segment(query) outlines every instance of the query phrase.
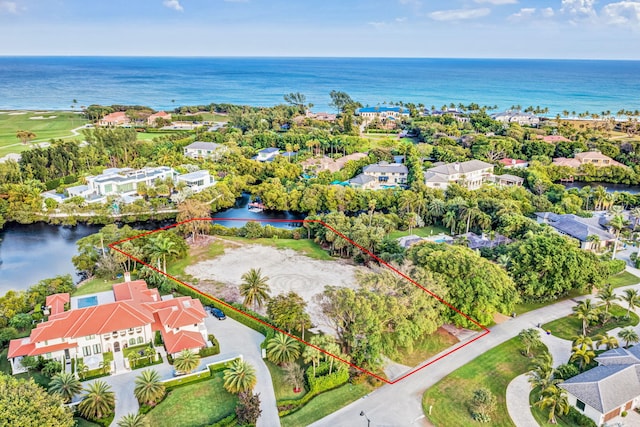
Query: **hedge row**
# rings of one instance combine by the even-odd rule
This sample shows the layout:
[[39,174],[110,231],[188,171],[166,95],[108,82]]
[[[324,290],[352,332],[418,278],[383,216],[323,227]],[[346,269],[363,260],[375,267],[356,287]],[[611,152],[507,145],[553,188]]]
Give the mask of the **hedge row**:
[[215,423],[210,425],[209,427],[227,427],[236,426],[237,424],[236,419],[237,421],[237,415],[234,413],[220,420]]
[[208,337],[209,341],[212,343],[212,347],[206,347],[201,349],[199,352],[200,357],[206,357],[219,354],[220,352],[220,348],[218,340],[211,334],[209,334]]

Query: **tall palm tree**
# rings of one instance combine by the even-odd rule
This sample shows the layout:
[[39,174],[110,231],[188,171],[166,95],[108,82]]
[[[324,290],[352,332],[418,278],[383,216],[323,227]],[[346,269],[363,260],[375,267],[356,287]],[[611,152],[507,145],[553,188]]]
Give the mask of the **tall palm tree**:
[[253,305],[254,309],[255,310],[263,304],[269,297],[270,288],[267,283],[268,277],[262,275],[261,269],[256,269],[252,268],[241,276],[242,282],[240,286],[240,293],[244,298],[244,306]]
[[634,229],[638,227],[638,225],[640,222],[640,207],[636,207],[632,209],[631,208],[630,214],[633,218],[633,227]]
[[552,356],[548,352],[544,352],[532,360],[531,369],[527,374],[529,378],[528,381],[533,388],[539,388],[543,390],[552,385],[556,384],[561,381],[554,378],[554,373]]
[[73,398],[74,396],[82,391],[82,386],[80,382],[73,373],[61,372],[53,376],[49,384],[49,391],[60,395],[65,403],[69,403]]
[[595,356],[595,352],[586,345],[579,345],[581,346],[576,346],[572,348],[572,354],[570,358],[570,362],[578,361],[580,370],[583,370],[584,366],[589,364]]
[[85,378],[84,377],[88,371],[89,369],[87,365],[85,365],[83,361],[78,359],[76,362],[75,366],[76,372],[81,380]]
[[162,235],[158,235],[151,240],[150,244],[148,249],[150,250],[152,259],[156,259],[159,265],[161,259],[162,261],[162,271],[166,273],[167,272],[166,263],[167,256],[169,256],[179,253],[175,247],[176,243],[166,236]]
[[598,348],[602,346],[605,346],[606,350],[609,350],[614,348],[618,348],[619,346],[618,340],[614,337],[607,334],[608,333],[602,333],[604,334],[600,334],[595,337],[596,341],[596,345]]
[[629,347],[630,342],[631,343],[636,343],[640,342],[640,338],[637,333],[633,328],[629,327],[622,329],[618,332],[618,337],[623,340],[625,341],[625,348]]
[[611,284],[607,284],[603,289],[601,289],[597,295],[597,298],[601,300],[605,309],[605,313],[609,314],[608,313],[611,306],[613,302],[619,299],[619,298],[614,292]]
[[601,210],[603,206],[607,193],[606,189],[602,186],[597,186],[593,191],[594,202],[595,206],[595,210]]
[[629,318],[630,312],[631,310],[635,310],[636,307],[640,306],[640,295],[636,289],[626,289],[623,296],[620,298],[628,304],[628,309],[626,314],[626,318]]
[[608,211],[612,216],[621,215],[623,215],[622,214],[624,210],[622,206],[620,205],[614,205],[610,207]]
[[236,394],[251,391],[254,387],[257,381],[256,372],[253,366],[242,360],[235,360],[229,368],[224,371],[224,388],[231,393]]
[[548,420],[550,424],[557,424],[556,414],[567,414],[570,408],[569,403],[567,398],[567,394],[565,390],[552,384],[551,386],[542,391],[542,398],[534,404],[543,409],[548,409],[549,413]]
[[117,422],[117,427],[150,427],[150,424],[148,420],[145,415],[138,413],[139,414],[132,413],[124,416]]
[[572,343],[574,347],[577,347],[586,346],[591,349],[593,349],[593,339],[590,337],[583,335],[580,335],[572,337]]
[[115,395],[111,388],[106,382],[98,380],[90,384],[87,388],[82,400],[78,406],[78,410],[83,417],[92,420],[100,419],[109,415],[112,413],[115,407]]
[[449,210],[443,215],[442,220],[442,222],[445,227],[450,228],[452,234],[455,234],[455,229],[457,224],[456,219],[457,221],[457,216],[455,212],[453,210]]
[[313,346],[309,345],[304,347],[303,353],[304,363],[311,363],[313,368],[313,374],[315,377],[316,371],[316,366],[319,364],[323,354],[318,348],[325,348],[323,347],[326,343],[326,336],[322,335],[315,335],[311,337],[310,342]]
[[434,219],[440,218],[444,214],[446,207],[445,202],[441,199],[435,198],[429,202],[427,210],[430,217]]
[[280,364],[288,362],[292,362],[299,357],[300,354],[299,345],[297,341],[289,336],[278,332],[267,344],[266,348],[267,358],[275,363]]
[[597,317],[597,309],[592,303],[591,299],[587,299],[580,302],[572,308],[577,318],[582,321],[582,335],[586,335],[586,330],[588,325],[591,320],[595,320]]
[[196,369],[200,362],[200,356],[192,351],[190,350],[183,350],[174,360],[174,366],[177,371],[185,373],[189,373]]
[[614,246],[611,260],[612,259],[615,259],[615,255],[617,250],[617,245],[621,231],[625,229],[628,224],[629,226],[629,221],[625,219],[622,214],[617,214],[612,217],[608,225],[615,230],[615,235]]
[[160,376],[156,370],[144,370],[135,380],[134,394],[138,401],[146,404],[150,406],[154,406],[159,401],[163,398],[166,392],[164,384],[160,380]]

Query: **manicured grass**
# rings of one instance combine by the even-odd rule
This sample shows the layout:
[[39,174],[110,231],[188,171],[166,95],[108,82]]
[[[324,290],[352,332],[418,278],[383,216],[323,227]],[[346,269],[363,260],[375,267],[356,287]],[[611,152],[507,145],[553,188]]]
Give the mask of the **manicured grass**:
[[292,385],[284,380],[285,374],[284,369],[266,360],[264,360],[270,372],[276,397],[276,400],[291,399],[298,399],[303,397],[306,393],[306,389],[304,388],[304,384],[301,386],[302,390],[298,393],[294,393]]
[[[22,142],[15,137],[18,130],[27,130],[36,134],[36,138],[32,142],[45,142],[53,138],[69,139],[80,138],[82,137],[72,137],[71,129],[79,127],[88,122],[82,115],[76,113],[59,111],[39,111],[35,112],[31,111],[7,111],[0,115],[0,145],[3,155],[9,152],[20,152],[27,148]],[[48,117],[45,119],[30,119],[39,116]],[[10,114],[12,113],[26,113],[24,114]],[[57,116],[54,118],[48,119],[51,116]]]
[[141,350],[144,350],[149,347],[149,343],[145,343],[143,344],[132,346],[122,349],[124,358],[128,358],[131,353],[136,353]]
[[300,252],[311,258],[321,260],[335,260],[329,254],[316,243],[314,241],[307,239],[276,239],[268,238],[250,239],[238,237],[226,237],[225,235],[224,239],[250,244],[258,244],[275,247],[279,249],[291,249],[295,251]]
[[7,358],[8,349],[4,349],[0,354],[0,372],[10,375],[11,375],[11,366]]
[[[154,139],[154,138],[158,138],[164,136],[176,134],[176,130],[172,132],[154,132],[150,133],[144,132],[138,132],[137,135],[137,140],[150,141]],[[187,131],[183,131],[181,132],[185,132]]]
[[346,384],[333,390],[323,393],[314,398],[301,409],[280,419],[282,427],[293,427],[306,426],[332,413],[371,392],[374,388],[367,383],[354,385],[352,384]]
[[110,280],[99,278],[93,278],[85,282],[74,292],[72,296],[79,296],[112,290],[113,285],[124,281],[124,278],[114,279],[116,280]]
[[187,257],[168,263],[167,269],[169,274],[175,277],[185,279],[189,279],[185,273],[185,268],[191,265],[206,259],[212,259],[223,254],[224,254],[225,244],[220,241],[216,241],[207,246],[192,248],[189,251]]
[[[542,325],[542,329],[550,330],[554,336],[569,340],[573,337],[582,333],[582,322],[573,314]],[[622,317],[620,321],[611,320],[603,326],[598,325],[594,325],[587,328],[587,335],[592,337],[618,327],[634,326],[638,324],[640,319],[634,312],[630,312],[629,319],[623,318],[626,314],[627,310],[618,305],[614,304],[609,311],[613,316]]]
[[418,365],[433,356],[450,347],[458,342],[458,339],[453,336],[442,329],[439,329],[433,334],[425,336],[422,341],[415,345],[413,351],[409,352],[405,349],[400,349],[398,356],[393,358],[394,361],[401,364],[413,367]]
[[547,306],[553,304],[569,299],[584,295],[583,293],[578,290],[572,290],[565,296],[557,300],[544,302],[524,302],[517,304],[514,310],[518,315]]
[[429,226],[420,228],[414,228],[409,234],[409,230],[401,231],[400,230],[389,233],[388,237],[394,239],[406,236],[410,234],[415,235],[422,237],[428,237],[442,233],[448,235],[450,234],[450,230],[444,227],[438,225]]
[[237,396],[229,393],[223,388],[223,372],[217,372],[209,380],[183,386],[171,390],[165,399],[147,414],[147,418],[151,426],[191,427],[196,426],[207,426],[233,413],[238,401]]
[[74,417],[75,425],[75,427],[99,427],[100,425],[89,421],[79,417]]
[[626,271],[620,273],[610,277],[607,282],[612,285],[613,288],[615,288],[633,285],[640,283],[640,278]]
[[481,387],[489,388],[497,398],[497,407],[489,426],[514,426],[508,414],[506,406],[506,388],[512,379],[528,370],[531,360],[521,354],[521,344],[516,337],[481,355],[471,362],[458,369],[427,390],[423,397],[423,410],[427,415],[431,406],[431,414],[426,417],[437,427],[454,427],[476,425],[470,414],[468,404],[475,390]]
[[535,388],[537,389],[532,390],[529,397],[529,401],[531,406],[531,412],[534,417],[538,423],[542,427],[551,427],[555,426],[562,427],[573,427],[574,424],[566,421],[560,416],[556,415],[557,424],[552,424],[548,422],[548,416],[549,412],[538,407],[533,404],[539,400],[539,389]]

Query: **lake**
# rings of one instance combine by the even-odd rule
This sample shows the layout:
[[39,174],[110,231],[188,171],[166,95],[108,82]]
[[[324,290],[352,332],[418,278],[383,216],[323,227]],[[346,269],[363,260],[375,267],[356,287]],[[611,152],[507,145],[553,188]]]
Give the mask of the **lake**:
[[[27,224],[8,224],[0,232],[0,296],[12,289],[25,289],[43,279],[70,273],[76,281],[81,280],[70,259],[77,254],[76,242],[83,237],[98,232],[102,226],[96,225],[80,225],[73,227],[51,225],[43,223]],[[246,194],[236,201],[236,205],[232,208],[213,214],[212,218],[221,218],[215,223],[228,227],[241,227],[249,220],[270,219],[285,220],[281,222],[262,222],[263,226],[268,224],[280,228],[295,228],[300,224],[285,221],[304,219],[304,215],[281,212],[271,212],[253,213],[246,210],[250,195]],[[145,229],[156,228],[168,224],[144,223],[131,224],[134,228]],[[231,218],[241,218],[244,220],[231,220]]]

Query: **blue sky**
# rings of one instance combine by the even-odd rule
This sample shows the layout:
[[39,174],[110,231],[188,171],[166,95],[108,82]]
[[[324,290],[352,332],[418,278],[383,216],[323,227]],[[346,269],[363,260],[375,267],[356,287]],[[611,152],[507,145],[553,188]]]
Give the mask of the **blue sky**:
[[613,0],[383,0],[15,0],[0,0],[0,55],[139,55],[162,56],[323,56],[471,57],[640,59],[640,1]]

